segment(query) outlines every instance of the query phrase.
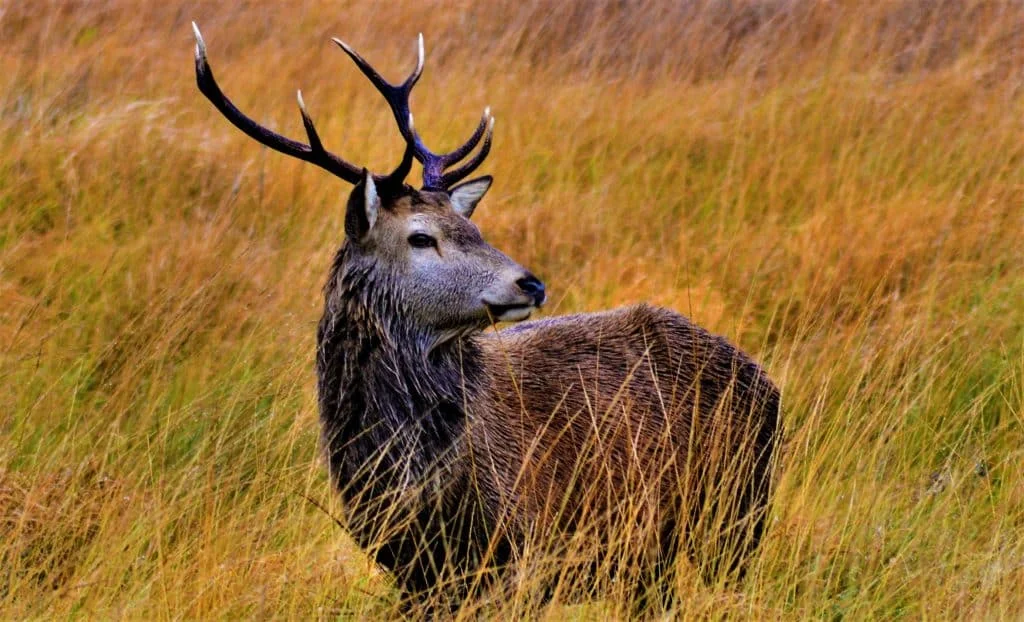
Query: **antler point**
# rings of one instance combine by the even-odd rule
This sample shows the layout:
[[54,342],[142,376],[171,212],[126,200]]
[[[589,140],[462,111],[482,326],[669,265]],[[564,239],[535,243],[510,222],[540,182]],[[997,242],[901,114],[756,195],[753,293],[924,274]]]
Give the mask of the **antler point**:
[[205,58],[206,54],[206,44],[195,21],[192,21],[191,23],[196,41],[196,55]]
[[418,61],[417,65],[416,74],[421,73],[425,63],[425,48],[423,34],[419,32],[418,39]]
[[344,50],[351,53],[352,49],[349,45],[340,39],[336,37],[332,37],[332,41],[342,48]]

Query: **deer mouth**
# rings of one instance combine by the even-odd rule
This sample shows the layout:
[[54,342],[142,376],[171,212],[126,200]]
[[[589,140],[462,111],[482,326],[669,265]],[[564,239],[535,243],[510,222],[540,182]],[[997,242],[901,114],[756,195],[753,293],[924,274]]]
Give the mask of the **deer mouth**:
[[510,322],[519,321],[527,319],[536,307],[531,303],[507,304],[497,304],[485,302],[490,317],[495,321],[506,321]]

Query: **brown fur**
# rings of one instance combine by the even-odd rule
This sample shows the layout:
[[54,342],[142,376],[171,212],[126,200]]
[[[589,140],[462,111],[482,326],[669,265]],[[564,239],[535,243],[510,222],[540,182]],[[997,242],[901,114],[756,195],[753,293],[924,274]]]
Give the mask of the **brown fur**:
[[[518,324],[505,330],[483,333],[482,311],[464,310],[460,326],[452,326],[452,303],[474,299],[479,288],[516,295],[510,282],[527,273],[485,243],[474,226],[447,206],[447,195],[405,189],[400,197],[383,197],[377,224],[368,232],[350,231],[325,290],[326,306],[320,328],[318,366],[325,445],[334,481],[342,492],[352,533],[416,600],[442,597],[454,605],[473,590],[506,583],[510,568],[530,557],[554,561],[551,579],[568,571],[584,585],[608,576],[643,592],[655,586],[668,594],[677,553],[686,550],[708,578],[739,573],[762,536],[779,412],[778,391],[757,364],[721,337],[713,336],[675,312],[642,305],[602,313],[574,315]],[[417,226],[438,236],[437,261],[453,273],[443,277],[409,268],[425,257],[407,249],[404,238],[415,214]],[[363,209],[359,186],[349,201],[349,210]],[[424,273],[437,280],[437,287],[422,288]]]
[[[775,389],[760,369],[723,339],[707,333],[672,311],[642,305],[601,313],[566,316],[521,325],[480,338],[487,383],[481,402],[468,408],[477,425],[470,427],[473,442],[490,447],[489,456],[500,455],[498,473],[520,475],[518,487],[529,501],[534,519],[549,525],[565,519],[550,516],[557,501],[566,503],[561,513],[571,515],[578,511],[605,512],[605,499],[587,497],[595,492],[577,487],[563,500],[561,481],[601,482],[625,492],[636,476],[648,483],[658,479],[663,496],[687,492],[676,483],[685,464],[667,465],[681,458],[674,452],[689,446],[695,416],[705,418],[697,426],[706,428],[715,422],[746,428],[751,414],[758,414]],[[756,426],[774,427],[771,421],[756,421]],[[495,431],[501,431],[501,442],[492,442]],[[713,433],[701,428],[700,435]]]

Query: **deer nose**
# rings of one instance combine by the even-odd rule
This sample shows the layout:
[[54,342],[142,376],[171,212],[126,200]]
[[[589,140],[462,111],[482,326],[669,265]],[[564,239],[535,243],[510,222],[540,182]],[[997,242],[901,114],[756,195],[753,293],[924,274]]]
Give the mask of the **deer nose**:
[[515,282],[525,294],[532,298],[534,304],[538,307],[542,306],[546,299],[545,288],[544,284],[532,274],[528,273],[523,277]]

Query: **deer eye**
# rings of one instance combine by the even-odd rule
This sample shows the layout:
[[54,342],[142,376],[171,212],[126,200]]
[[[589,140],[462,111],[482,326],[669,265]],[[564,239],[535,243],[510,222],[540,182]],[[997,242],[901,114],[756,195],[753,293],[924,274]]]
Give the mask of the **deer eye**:
[[414,248],[437,248],[437,242],[435,238],[423,233],[415,233],[410,235],[408,239],[409,244]]

